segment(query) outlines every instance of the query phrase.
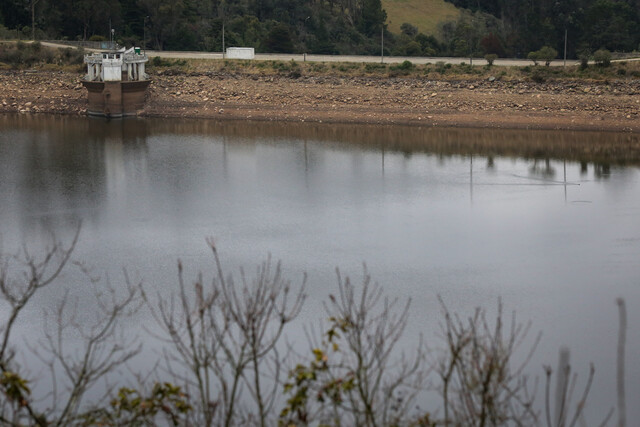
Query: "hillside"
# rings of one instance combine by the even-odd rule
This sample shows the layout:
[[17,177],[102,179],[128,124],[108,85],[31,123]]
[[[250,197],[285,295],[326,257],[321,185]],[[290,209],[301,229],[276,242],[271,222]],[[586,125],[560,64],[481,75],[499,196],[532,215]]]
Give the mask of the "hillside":
[[395,33],[399,33],[401,24],[407,22],[417,27],[422,32],[426,34],[437,35],[438,23],[449,20],[456,19],[460,12],[454,5],[443,0],[382,0],[382,7],[387,13],[387,22],[389,30]]
[[[173,0],[100,0],[101,7],[93,7],[95,0],[59,0],[32,1],[33,9],[26,8],[27,0],[1,0],[0,5],[0,39],[13,38],[48,40],[83,40],[106,41],[113,36],[120,45],[145,45],[156,50],[171,50],[221,52],[225,46],[253,47],[259,53],[296,53],[358,55],[376,55],[380,53],[381,30],[385,24],[397,36],[384,39],[385,54],[396,56],[483,56],[490,53],[503,57],[524,58],[546,46],[559,53],[564,51],[567,34],[567,57],[588,59],[603,49],[614,52],[630,53],[640,48],[640,0],[574,0],[565,2],[544,0],[511,1],[485,0],[333,0],[329,1],[305,0],[241,0],[233,1]],[[400,28],[405,21],[418,29],[408,28],[402,34]],[[445,31],[439,31],[440,23],[450,22]]]

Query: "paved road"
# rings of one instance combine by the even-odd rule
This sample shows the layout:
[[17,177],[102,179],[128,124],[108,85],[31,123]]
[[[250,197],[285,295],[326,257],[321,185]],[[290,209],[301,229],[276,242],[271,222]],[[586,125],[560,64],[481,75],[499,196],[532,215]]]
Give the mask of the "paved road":
[[[434,64],[438,62],[442,62],[454,64],[469,63],[469,58],[453,57],[410,57],[388,56],[383,57],[377,56],[351,55],[323,55],[301,54],[255,54],[255,60],[305,61],[320,62],[344,62],[367,63],[401,63],[406,60],[410,61],[415,64]],[[146,52],[149,57],[157,56],[162,58],[185,59],[223,59],[222,53],[218,52],[178,51],[161,51],[147,50]],[[521,59],[512,59],[500,58],[495,60],[494,65],[503,66],[523,66],[532,64],[531,60]],[[473,65],[486,65],[487,61],[481,58],[473,58]],[[551,62],[550,66],[564,66],[564,60],[556,60]],[[48,42],[43,42],[43,45],[47,45],[53,47],[70,47],[65,45],[60,45]],[[576,65],[580,62],[576,60],[567,60],[566,65]],[[638,61],[640,58],[634,58],[632,59],[626,59],[623,61]]]
[[[454,64],[464,63],[469,64],[469,58],[453,57],[411,57],[389,56],[382,57],[378,56],[350,55],[328,55],[296,54],[256,54],[254,60],[275,60],[288,61],[292,60],[299,61],[326,62],[385,63],[390,64],[397,63],[401,63],[406,60],[410,61],[415,64],[434,64],[438,62],[442,62]],[[158,51],[147,50],[147,53],[150,57],[157,56],[165,58],[204,59],[222,59],[222,53],[186,52],[180,52]],[[506,66],[523,66],[532,64],[531,60],[519,59],[496,59],[493,65]],[[486,65],[487,61],[482,58],[473,58],[473,65]],[[551,63],[552,66],[563,66],[563,60],[556,60]],[[568,60],[566,65],[572,65],[579,64],[577,60]]]

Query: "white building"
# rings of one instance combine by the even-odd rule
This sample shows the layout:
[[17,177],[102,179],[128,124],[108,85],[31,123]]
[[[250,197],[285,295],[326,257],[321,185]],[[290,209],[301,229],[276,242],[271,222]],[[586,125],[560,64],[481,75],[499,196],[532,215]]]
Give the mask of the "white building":
[[134,47],[127,50],[123,49],[116,51],[90,54],[84,56],[84,61],[87,65],[87,74],[84,79],[87,81],[101,81],[105,82],[116,81],[138,81],[147,80],[148,76],[145,72],[145,65],[148,60],[147,56],[141,53],[140,48]]
[[248,60],[254,59],[255,53],[254,48],[244,47],[230,47],[226,49],[226,58],[229,59],[250,59]]

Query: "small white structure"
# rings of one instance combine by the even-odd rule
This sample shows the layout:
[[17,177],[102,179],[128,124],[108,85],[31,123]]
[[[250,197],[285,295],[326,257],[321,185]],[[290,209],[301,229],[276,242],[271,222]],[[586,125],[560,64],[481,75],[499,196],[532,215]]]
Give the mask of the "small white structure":
[[121,80],[136,81],[147,80],[148,76],[145,72],[145,65],[149,58],[140,52],[140,48],[133,47],[127,50],[123,48],[117,51],[98,53],[89,55],[85,55],[84,61],[87,65],[87,74],[84,80],[91,81],[101,81],[105,82],[112,81],[123,81]]
[[230,47],[226,49],[226,58],[231,59],[254,59],[255,53],[254,48],[244,47]]

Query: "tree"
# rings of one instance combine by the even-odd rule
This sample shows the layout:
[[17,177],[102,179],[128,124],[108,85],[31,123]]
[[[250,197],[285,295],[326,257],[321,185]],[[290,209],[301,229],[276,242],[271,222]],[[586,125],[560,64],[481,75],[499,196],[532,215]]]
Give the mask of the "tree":
[[486,54],[485,56],[485,60],[486,60],[489,67],[493,66],[494,61],[499,57],[495,54]]
[[49,246],[39,255],[35,255],[25,246],[22,252],[11,257],[0,252],[0,300],[7,309],[7,316],[0,329],[0,393],[4,398],[0,403],[0,420],[3,424],[16,425],[73,425],[85,417],[83,398],[99,380],[119,368],[139,352],[140,347],[131,340],[124,338],[123,323],[127,316],[137,310],[138,288],[128,283],[123,293],[108,285],[101,284],[100,289],[96,289],[96,309],[93,318],[78,322],[78,301],[72,298],[68,290],[61,292],[61,298],[46,316],[44,324],[44,338],[30,347],[33,356],[41,361],[49,371],[54,388],[46,409],[37,408],[42,396],[34,396],[29,385],[36,380],[25,376],[23,367],[15,359],[16,352],[13,346],[12,333],[23,310],[42,289],[50,287],[71,262],[71,257],[79,235],[79,227],[69,246],[65,246],[53,237]]
[[[208,426],[227,426],[243,424],[248,419],[252,419],[262,426],[269,425],[279,383],[282,362],[278,346],[284,330],[298,315],[304,300],[304,281],[298,290],[293,290],[289,282],[283,279],[279,262],[274,268],[269,259],[258,267],[254,278],[248,279],[241,269],[240,281],[236,283],[232,276],[224,273],[213,239],[207,239],[213,255],[214,279],[210,285],[204,285],[201,273],[190,290],[185,283],[182,264],[178,263],[179,286],[177,298],[158,297],[157,301],[152,301],[148,295],[143,295],[159,325],[166,335],[165,339],[170,345],[167,355],[168,368],[175,378],[187,384],[187,389],[193,390],[192,403],[197,408],[189,424]],[[242,388],[248,391],[255,406],[249,411],[242,407],[240,396]],[[270,382],[265,381],[270,372]]]
[[363,34],[369,37],[380,34],[386,19],[386,13],[382,8],[381,0],[362,0],[362,8],[358,27]]
[[418,28],[409,23],[403,23],[400,28],[402,33],[412,38],[416,36],[418,33]]
[[77,18],[82,24],[82,40],[87,40],[89,36],[89,31],[91,30],[93,25],[96,20],[104,20],[104,16],[109,16],[110,9],[107,0],[81,0],[76,2],[73,9],[73,16]]
[[292,53],[294,49],[289,27],[282,23],[278,23],[267,34],[263,42],[264,50],[268,52],[279,53]]
[[498,303],[498,312],[494,326],[488,322],[484,310],[476,309],[474,315],[466,319],[450,313],[440,297],[444,322],[442,334],[445,346],[434,362],[435,370],[441,381],[439,391],[443,399],[444,425],[466,425],[470,426],[503,425],[515,420],[517,425],[536,425],[537,416],[532,407],[533,396],[529,394],[527,378],[523,372],[540,339],[539,334],[523,362],[514,367],[513,362],[514,354],[529,332],[530,324],[523,325],[516,322],[514,312],[509,326],[505,325],[501,302]]
[[24,0],[5,0],[0,3],[0,24],[1,24],[10,29],[14,29],[21,28],[29,22],[30,8],[25,4]]
[[605,49],[599,49],[594,53],[593,57],[596,64],[602,67],[606,67],[610,66],[611,62],[611,52]]
[[157,49],[163,49],[168,40],[174,37],[179,24],[183,18],[183,13],[185,5],[185,0],[138,0],[139,4],[147,15],[150,17],[148,21],[151,35],[154,39],[154,44]]
[[487,54],[495,54],[499,56],[504,56],[504,49],[501,41],[499,37],[492,32],[483,37],[480,41],[480,45],[483,51]]
[[624,1],[596,0],[587,8],[583,22],[583,34],[582,41],[593,50],[601,48],[616,51],[630,51],[636,49],[640,40],[640,35],[639,24],[640,18],[638,9],[631,6]]
[[387,426],[392,425],[410,425],[417,391],[424,387],[423,349],[420,342],[414,357],[405,357],[397,354],[396,346],[404,331],[408,317],[409,300],[402,304],[399,300],[386,298],[381,287],[372,283],[365,269],[363,281],[357,286],[353,285],[348,277],[343,280],[338,270],[338,294],[330,296],[324,307],[330,323],[328,330],[323,333],[321,338],[314,337],[309,361],[299,364],[289,372],[289,380],[284,386],[284,391],[290,396],[281,414],[281,422],[285,425],[307,424],[316,420],[325,425]]
[[420,45],[422,49],[424,55],[429,56],[434,56],[440,53],[441,49],[440,43],[434,36],[430,35],[428,36],[422,33],[416,35],[415,39]]
[[557,57],[558,53],[554,48],[547,46],[543,46],[538,52],[538,58],[543,61],[544,61],[546,66],[549,66],[551,61],[555,59]]
[[544,46],[537,51],[533,51],[528,53],[528,58],[534,62],[534,65],[537,65],[538,61],[544,61],[546,66],[549,66],[552,60],[554,60],[557,56],[558,52],[554,49],[548,46]]

